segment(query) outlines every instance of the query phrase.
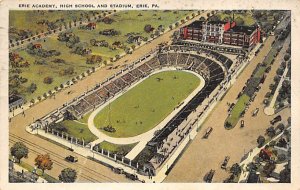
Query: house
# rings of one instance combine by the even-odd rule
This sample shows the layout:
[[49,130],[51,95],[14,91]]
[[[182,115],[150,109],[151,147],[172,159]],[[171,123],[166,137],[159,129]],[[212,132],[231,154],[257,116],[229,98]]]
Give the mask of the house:
[[86,26],[87,28],[87,29],[91,30],[96,29],[96,23],[92,22],[94,23],[90,23]]
[[14,109],[18,107],[22,107],[20,106],[24,103],[24,99],[20,96],[16,95],[13,95],[9,96],[9,108],[10,110]]
[[259,154],[259,157],[263,159],[264,160],[270,160],[272,156],[272,152],[265,148],[261,149],[261,150]]
[[102,41],[96,41],[94,45],[94,46],[98,46],[107,47],[109,46],[109,43],[104,40],[100,40]]
[[133,42],[135,43],[139,43],[143,41],[143,37],[141,36],[137,36],[133,37]]
[[33,47],[35,49],[42,49],[42,45],[40,44],[34,44]]
[[115,41],[112,45],[119,48],[122,47],[122,43],[119,41]]
[[82,54],[84,55],[88,55],[92,53],[92,50],[90,48],[86,48],[82,50]]

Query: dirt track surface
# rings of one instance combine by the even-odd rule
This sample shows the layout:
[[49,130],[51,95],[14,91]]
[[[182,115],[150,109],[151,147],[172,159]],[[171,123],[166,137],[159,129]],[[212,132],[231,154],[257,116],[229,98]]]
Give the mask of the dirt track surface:
[[[231,156],[227,166],[228,167],[235,163],[239,163],[244,154],[253,148],[257,146],[257,137],[264,134],[266,129],[271,126],[269,122],[275,116],[268,116],[263,113],[263,109],[264,107],[262,103],[265,95],[269,90],[269,84],[273,83],[273,79],[284,55],[285,49],[288,45],[287,40],[283,49],[276,59],[262,87],[243,118],[245,122],[245,127],[241,129],[240,126],[240,121],[232,130],[226,130],[224,127],[224,122],[227,116],[227,102],[233,103],[238,94],[242,89],[245,83],[259,62],[261,62],[270,49],[270,46],[275,36],[270,36],[261,51],[250,63],[244,70],[230,89],[223,99],[215,108],[202,126],[199,133],[186,150],[176,164],[167,177],[164,182],[203,182],[203,177],[211,169],[217,170],[216,171],[212,182],[221,182],[230,175],[230,174],[220,168],[221,164],[226,156]],[[279,113],[282,117],[282,121],[286,122],[291,113],[290,109],[286,108]],[[203,134],[208,127],[213,127],[213,130],[208,139],[202,139]],[[252,112],[255,108],[259,108],[260,111],[256,117],[251,116]]]

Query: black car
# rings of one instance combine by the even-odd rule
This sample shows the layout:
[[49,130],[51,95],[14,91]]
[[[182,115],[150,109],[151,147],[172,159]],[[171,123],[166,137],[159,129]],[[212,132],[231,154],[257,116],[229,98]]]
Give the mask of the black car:
[[226,156],[222,164],[221,165],[221,169],[226,169],[226,167],[230,158],[229,156]]
[[211,183],[214,175],[215,174],[215,170],[213,170],[211,169],[204,177],[204,181],[208,183]]
[[78,158],[74,156],[70,155],[66,157],[65,160],[69,162],[78,162]]
[[120,174],[124,173],[124,170],[121,168],[113,168],[114,173]]
[[282,120],[281,116],[279,115],[277,116],[272,120],[269,122],[273,125],[278,122]]
[[243,128],[244,126],[244,120],[241,120],[241,124],[240,127]]

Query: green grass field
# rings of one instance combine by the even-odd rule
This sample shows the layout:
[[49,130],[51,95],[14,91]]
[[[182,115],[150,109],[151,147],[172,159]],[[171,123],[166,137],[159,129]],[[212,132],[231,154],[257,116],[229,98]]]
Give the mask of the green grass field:
[[[111,124],[117,131],[114,133],[107,132],[100,128],[109,125],[109,106],[107,106],[94,118],[95,125],[103,132],[112,137],[132,137],[143,133],[151,129],[163,120],[166,116],[172,112],[174,108],[184,100],[200,83],[200,81],[198,77],[190,73],[179,71],[166,71],[151,76],[147,79],[112,102],[110,106]],[[163,79],[158,82],[157,78]]]
[[[21,71],[20,76],[29,79],[26,83],[20,85],[15,88],[25,99],[29,101],[33,98],[40,96],[57,86],[88,70],[88,68],[99,66],[101,64],[86,64],[86,56],[82,56],[72,53],[70,48],[66,47],[65,42],[58,41],[56,35],[50,36],[45,40],[39,40],[33,43],[40,43],[45,50],[58,50],[62,55],[44,58],[29,54],[24,50],[16,50],[15,53],[17,53],[31,64],[28,68],[20,68]],[[171,24],[182,19],[187,15],[191,13],[191,11],[160,11],[156,10],[142,11],[137,11],[120,11],[109,17],[116,21],[111,24],[97,23],[97,28],[94,30],[87,30],[75,28],[70,30],[76,35],[80,37],[80,42],[85,44],[92,49],[92,54],[102,56],[104,60],[108,60],[125,51],[121,49],[112,50],[107,47],[95,47],[90,45],[90,39],[105,40],[111,45],[114,41],[119,41],[129,48],[134,44],[128,44],[126,34],[133,32],[137,35],[149,37],[151,33],[145,33],[144,28],[145,24],[150,24],[156,29],[159,25],[163,25],[166,29]],[[10,11],[10,26],[18,29],[45,30],[45,28],[35,22],[45,19],[50,21],[54,21],[59,18],[63,18],[67,21],[72,20],[79,17],[84,11],[56,11],[52,12],[38,13],[35,11]],[[99,35],[99,31],[104,30],[105,29],[114,29],[121,32],[120,36],[108,37],[110,36]],[[74,68],[74,74],[61,76],[59,72],[69,67]],[[36,83],[37,87],[36,91],[32,93],[28,92],[27,89],[32,83]],[[48,76],[54,79],[51,84],[44,84],[43,79]],[[45,60],[47,64],[45,65],[35,65],[34,62],[41,59]],[[65,60],[65,63],[53,63],[53,59],[61,59]]]
[[233,128],[236,125],[240,117],[240,115],[245,109],[246,104],[247,104],[250,99],[249,95],[243,94],[239,99],[235,106],[234,107],[231,113],[231,116],[226,119],[228,120],[225,120],[232,124]]
[[[54,11],[36,11],[38,10],[30,11],[14,10],[10,10],[9,13],[9,17],[10,27],[19,30],[28,30],[32,31],[35,36],[36,32],[47,31],[48,27],[46,24],[40,24],[36,22],[47,20],[50,22],[55,22],[58,20],[64,19],[62,23],[60,20],[57,24],[58,26],[64,23],[64,22],[68,24],[69,22],[74,20],[74,19],[78,20],[82,17],[85,18],[81,15],[87,15],[92,16],[92,11],[74,10],[70,10],[60,11],[62,10]],[[10,35],[10,39],[16,39],[14,38],[18,37],[11,33]]]
[[75,121],[70,120],[66,120],[61,122],[61,124],[62,124],[66,127],[68,131],[67,133],[74,137],[79,138],[77,139],[82,139],[82,137],[85,141],[85,143],[88,143],[97,139],[97,137],[93,134],[92,134],[88,128],[87,124],[83,124]]
[[99,150],[100,148],[110,151],[112,153],[116,154],[120,154],[124,156],[134,148],[137,144],[138,143],[129,144],[125,145],[121,145],[110,143],[106,141],[104,141],[99,144],[98,143]]

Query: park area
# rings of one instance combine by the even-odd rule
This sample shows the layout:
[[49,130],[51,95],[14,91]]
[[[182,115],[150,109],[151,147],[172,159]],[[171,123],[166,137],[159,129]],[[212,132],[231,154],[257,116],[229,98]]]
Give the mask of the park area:
[[[200,85],[200,79],[196,76],[188,72],[178,71],[165,71],[153,75],[143,81],[122,95],[100,111],[94,120],[95,126],[104,133],[110,136],[119,138],[122,137],[132,137],[146,132],[153,128],[157,125],[171,113],[181,103]],[[111,132],[103,129],[108,126],[114,127],[115,131]]]
[[[170,25],[185,18],[193,12],[189,11],[178,11],[153,10],[149,11],[123,11],[117,12],[105,17],[98,15],[97,11],[41,11],[36,14],[36,11],[10,11],[10,40],[29,37],[35,35],[39,32],[46,32],[50,28],[58,28],[55,34],[52,34],[43,39],[38,37],[35,41],[23,48],[13,50],[10,55],[9,92],[12,94],[20,95],[28,101],[36,98],[40,99],[48,94],[50,90],[57,89],[71,79],[75,80],[79,75],[94,67],[98,67],[104,65],[108,62],[119,58],[120,54],[127,53],[139,45],[154,36],[156,32],[160,33],[167,29]],[[86,24],[82,26],[75,26],[74,22],[94,18],[98,19],[89,22],[96,24],[95,28],[91,29]],[[62,28],[67,30],[60,32]]]

